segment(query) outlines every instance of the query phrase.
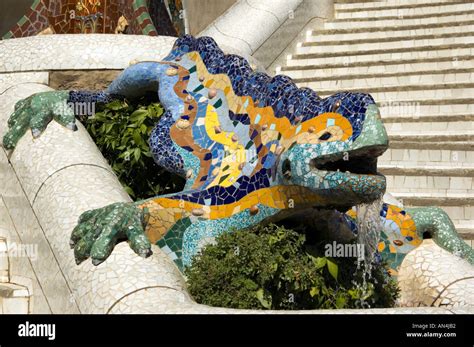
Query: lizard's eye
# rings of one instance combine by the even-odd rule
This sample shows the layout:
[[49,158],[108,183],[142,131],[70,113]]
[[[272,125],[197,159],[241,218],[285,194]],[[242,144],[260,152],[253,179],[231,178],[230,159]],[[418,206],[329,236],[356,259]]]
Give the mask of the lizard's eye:
[[324,141],[325,141],[329,140],[332,136],[333,135],[329,132],[326,132],[322,134],[319,138],[319,140]]

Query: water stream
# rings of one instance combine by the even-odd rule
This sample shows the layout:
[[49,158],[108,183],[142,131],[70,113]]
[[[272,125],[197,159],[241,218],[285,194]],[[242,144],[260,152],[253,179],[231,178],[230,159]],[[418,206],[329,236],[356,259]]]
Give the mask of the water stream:
[[[382,208],[383,201],[381,197],[368,204],[361,204],[356,206],[357,217],[356,222],[358,231],[357,238],[357,243],[363,246],[364,254],[363,258],[359,257],[357,261],[357,271],[362,271],[362,283],[357,283],[354,279],[353,284],[362,291],[364,295],[368,292],[368,285],[367,281],[372,278],[372,266],[375,260],[375,256],[383,227],[382,220],[380,217],[380,212]],[[361,307],[365,307],[370,308],[370,303],[361,301]]]

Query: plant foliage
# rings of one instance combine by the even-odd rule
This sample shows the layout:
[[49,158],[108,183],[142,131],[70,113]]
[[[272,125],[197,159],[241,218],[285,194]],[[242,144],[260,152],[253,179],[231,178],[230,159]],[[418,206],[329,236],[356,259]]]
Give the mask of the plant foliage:
[[215,239],[216,243],[207,245],[193,260],[191,266],[185,269],[189,291],[197,302],[213,306],[247,309],[327,309],[373,307],[392,307],[398,295],[398,289],[394,280],[390,278],[383,264],[373,265],[372,278],[367,281],[364,289],[361,269],[357,270],[356,258],[341,258],[333,259],[322,256],[318,246],[306,244],[306,236],[291,230],[271,224],[267,226],[258,226],[251,229],[223,234]]
[[156,165],[152,157],[148,142],[152,130],[163,113],[163,108],[159,103],[155,102],[150,103],[143,99],[133,104],[127,101],[116,100],[103,106],[94,116],[83,120],[88,131],[129,195],[136,200],[143,199],[180,190],[184,184],[184,180]]

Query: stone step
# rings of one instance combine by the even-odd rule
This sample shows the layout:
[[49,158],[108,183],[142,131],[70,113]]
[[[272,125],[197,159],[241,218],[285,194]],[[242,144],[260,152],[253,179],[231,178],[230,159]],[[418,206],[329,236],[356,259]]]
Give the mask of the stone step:
[[[463,112],[472,113],[474,104],[472,104],[470,98],[462,97],[464,95],[472,95],[473,89],[459,89],[458,91],[449,89],[439,89],[434,88],[431,90],[427,88],[423,90],[417,90],[395,91],[397,90],[371,92],[365,89],[352,89],[346,88],[345,91],[354,92],[361,92],[370,94],[374,99],[378,105],[385,108],[386,105],[392,105],[397,103],[397,100],[402,100],[406,99],[410,96],[414,98],[408,105],[413,105],[413,113],[409,114],[415,116],[424,112],[427,108],[425,102],[434,102],[428,105],[439,105],[440,108],[432,107],[432,109],[446,110],[453,109],[455,114]],[[327,97],[336,93],[336,91],[322,91],[317,93],[323,98]],[[463,105],[459,103],[464,100],[469,102]],[[453,96],[459,91],[460,97]],[[343,91],[342,89],[337,91],[338,93]],[[439,111],[438,113],[444,113],[444,111]],[[304,87],[304,84],[299,85]]]
[[[458,194],[454,193],[450,194],[440,194],[433,192],[428,193],[408,192],[391,192],[392,195],[404,204],[404,206],[435,206],[444,207],[448,206],[457,208],[461,206],[467,206],[469,207],[474,206],[474,194],[470,194],[462,193]],[[389,191],[395,187],[391,187],[386,189]]]
[[[462,123],[471,126],[471,123],[474,122],[474,114],[435,114],[431,113],[425,114],[411,114],[409,109],[402,113],[400,113],[401,108],[399,106],[397,110],[384,111],[381,115],[386,128],[389,128],[392,123],[398,123],[402,124],[402,127],[407,127],[411,124],[412,127],[418,127],[422,122],[423,127],[427,126],[433,129],[442,130],[440,129],[443,125],[437,125],[434,123],[440,123],[447,124],[448,128],[451,123]],[[457,128],[457,125],[453,126]]]
[[[395,194],[399,193],[404,194],[428,194],[433,194],[441,196],[461,197],[472,197],[474,200],[474,191],[472,187],[472,177],[444,177],[422,176],[409,176],[403,173],[399,175],[385,175],[387,182],[387,189],[391,194]],[[452,186],[456,187],[456,189],[450,188]],[[441,188],[444,186],[449,186],[446,188]]]
[[472,245],[474,238],[474,15],[474,2],[454,0],[393,0],[387,1],[335,0],[335,19],[325,23],[325,30],[307,31],[305,42],[298,43],[295,54],[288,56],[286,66],[277,70],[292,77],[299,86],[313,88],[322,98],[343,91],[371,93],[377,103],[389,136],[390,149],[378,159],[378,170],[387,176],[387,191],[403,201],[406,206],[440,206],[449,214],[459,232]]
[[[451,22],[443,22],[435,24],[431,23],[406,26],[376,27],[364,27],[360,26],[356,28],[347,28],[341,27],[334,29],[308,30],[306,33],[306,37],[308,41],[316,41],[320,40],[324,41],[337,41],[337,37],[340,36],[342,41],[346,43],[349,40],[363,40],[364,36],[368,39],[381,38],[387,36],[389,40],[393,40],[393,36],[399,36],[403,35],[407,36],[422,35],[426,35],[436,33],[438,34],[446,32],[462,32],[464,27],[469,26],[474,24],[473,18],[468,20],[459,20]],[[453,28],[459,27],[461,28],[457,30]]]
[[436,25],[420,25],[407,28],[402,27],[398,28],[387,27],[383,29],[374,28],[359,28],[356,30],[345,30],[340,28],[335,30],[318,30],[306,32],[306,42],[337,44],[339,42],[342,44],[360,44],[385,41],[384,42],[403,40],[408,37],[416,39],[456,36],[473,32],[474,20],[471,19],[463,22],[443,23]]
[[[377,49],[365,49],[357,51],[341,51],[329,52],[324,50],[324,47],[318,50],[318,49],[311,53],[304,53],[292,55],[292,59],[311,59],[334,58],[351,56],[349,57],[360,57],[369,55],[373,57],[372,61],[376,61],[389,58],[394,56],[398,59],[408,59],[437,57],[438,51],[451,50],[461,54],[469,52],[462,49],[473,49],[474,45],[470,39],[471,42],[463,43],[443,44],[435,45],[427,44],[414,47],[397,47]],[[442,54],[441,56],[446,56],[446,54]],[[352,60],[355,62],[358,60]]]
[[426,99],[432,98],[440,100],[444,103],[450,103],[459,98],[468,98],[474,95],[474,83],[467,83],[459,84],[455,83],[425,84],[415,85],[417,84],[409,84],[401,86],[366,87],[342,88],[322,89],[314,87],[311,82],[304,82],[297,85],[301,87],[308,87],[314,89],[322,97],[330,96],[344,91],[358,93],[367,93],[371,95],[377,103],[388,103],[409,98],[413,98],[415,102],[419,101],[421,102]]
[[0,283],[4,283],[9,282],[10,278],[9,263],[8,252],[8,248],[6,238],[2,237],[0,237]]
[[358,11],[362,8],[365,10],[381,9],[402,8],[411,8],[422,7],[446,5],[453,3],[465,3],[467,0],[437,0],[433,1],[425,0],[410,0],[412,1],[402,0],[378,1],[372,1],[356,2],[335,0],[334,3],[335,9],[337,13],[344,11]]
[[457,232],[464,241],[474,249],[474,227],[470,228],[472,227],[463,228],[463,226],[457,226],[455,223],[455,225]]
[[[415,170],[417,174],[424,174],[429,171],[431,175],[444,176],[461,176],[472,177],[474,173],[474,150],[448,150],[427,148],[425,149],[398,149],[390,148],[382,155],[378,159],[378,166],[384,168],[385,172],[395,174],[402,172],[406,172]],[[420,168],[421,166],[421,170],[416,170]]]
[[[421,68],[423,64],[447,64],[452,63],[449,65],[441,65],[446,68],[449,67],[456,68],[461,64],[465,64],[473,59],[472,54],[451,56],[444,51],[438,51],[442,56],[437,57],[407,58],[402,61],[389,58],[372,61],[364,61],[359,58],[348,57],[343,61],[329,61],[319,64],[311,64],[312,59],[295,59],[292,54],[287,56],[287,65],[280,68],[280,71],[286,72],[296,70],[319,70],[340,69],[346,69],[346,73],[353,70],[359,73],[357,69],[361,68],[366,69],[370,67],[373,69],[365,70],[361,70],[363,74],[367,71],[371,72],[385,69],[390,72],[394,72],[398,71],[397,68],[403,66],[407,68],[411,66],[417,66]],[[434,65],[427,65],[425,69]]]
[[452,97],[448,99],[433,98],[433,96],[422,99],[413,99],[407,98],[387,101],[376,99],[382,119],[399,117],[407,122],[410,117],[414,121],[418,121],[425,118],[421,117],[431,117],[432,119],[440,115],[444,117],[456,117],[456,119],[461,119],[472,120],[470,115],[474,114],[474,98],[462,98]]
[[397,51],[409,51],[421,47],[432,47],[432,49],[436,49],[437,45],[443,47],[447,45],[468,44],[472,44],[474,41],[474,32],[470,31],[462,34],[449,35],[445,35],[445,37],[417,38],[408,36],[403,39],[395,41],[386,41],[359,43],[350,43],[312,42],[304,42],[300,45],[297,46],[296,53],[299,54],[317,54],[321,52],[329,53],[332,52],[341,52],[345,53],[349,52],[353,55],[367,51],[374,51],[389,50],[394,52]]
[[20,285],[9,283],[0,283],[0,313],[5,314],[28,314],[30,311],[29,307],[30,301],[30,297],[29,293],[28,288]]
[[474,131],[465,131],[461,133],[458,131],[425,131],[423,132],[411,130],[412,131],[392,131],[389,135],[389,140],[400,141],[405,141],[403,140],[423,142],[425,141],[452,142],[474,142]]
[[421,16],[426,15],[437,16],[441,14],[445,15],[446,13],[474,10],[474,5],[472,2],[456,2],[452,3],[440,3],[436,4],[428,3],[415,4],[418,6],[410,6],[410,4],[397,6],[385,7],[373,7],[364,5],[357,8],[353,8],[349,10],[337,10],[335,15],[337,19],[349,19],[373,17],[389,17],[402,18],[414,16]]
[[346,66],[336,67],[302,66],[283,67],[281,70],[282,74],[288,75],[294,79],[299,79],[309,77],[317,79],[319,81],[347,79],[356,79],[376,77],[403,76],[409,76],[419,74],[434,73],[438,74],[445,73],[462,73],[469,70],[474,69],[474,57],[465,55],[464,59],[455,59],[449,58],[445,61],[441,61],[406,63],[395,62],[395,64],[376,64],[368,66],[360,66],[353,64]]
[[459,69],[457,70],[446,70],[418,72],[397,74],[397,73],[385,75],[359,76],[361,77],[349,76],[340,78],[328,79],[320,79],[309,74],[302,78],[295,78],[293,82],[297,83],[306,82],[310,83],[310,88],[315,90],[334,89],[361,88],[373,90],[381,86],[385,87],[396,86],[400,87],[414,85],[412,84],[421,85],[442,84],[455,82],[458,83],[468,83],[474,80],[474,69]]
[[474,248],[474,224],[472,220],[459,220],[461,221],[456,221],[455,226],[458,233],[464,240]]
[[472,20],[474,12],[474,10],[470,10],[466,11],[460,11],[444,13],[440,13],[436,15],[429,14],[428,16],[424,15],[406,16],[401,19],[397,17],[373,17],[353,19],[340,19],[342,20],[335,19],[324,24],[324,28],[327,30],[336,29],[343,29],[348,30],[364,28],[364,29],[371,28],[385,29],[390,27],[395,28],[409,27],[421,25],[428,26],[426,25],[431,25],[435,26],[441,24],[453,22],[458,22]]
[[[0,314],[26,314],[30,313],[30,297],[31,295],[27,286],[24,286],[17,283],[9,283],[17,280],[12,280],[11,267],[11,259],[9,254],[7,238],[1,235],[0,240]],[[3,201],[0,197],[0,203],[4,204]],[[5,216],[2,215],[2,223]]]
[[[474,175],[474,164],[465,162],[466,163],[460,163],[459,166],[454,166],[442,165],[442,162],[438,161],[434,162],[428,162],[425,164],[421,160],[417,162],[390,160],[388,163],[384,158],[380,158],[378,165],[378,169],[382,174],[395,176],[400,175],[406,175],[414,177],[422,176],[439,177],[456,177],[456,180],[467,178],[470,180]],[[470,182],[468,188],[451,188],[454,189],[471,189],[472,185]],[[441,187],[444,189],[448,189],[451,187]]]
[[390,139],[390,149],[438,149],[455,151],[470,150],[474,150],[474,142],[470,141],[429,141],[422,138],[416,137],[405,137],[407,136],[397,139]]
[[319,68],[334,67],[363,66],[390,64],[403,64],[429,62],[440,62],[449,60],[454,61],[459,61],[461,57],[471,57],[474,52],[474,44],[458,44],[448,45],[438,45],[435,50],[430,46],[425,46],[408,49],[399,49],[373,50],[359,51],[354,53],[350,52],[323,52],[308,54],[296,54],[287,56],[287,66],[318,66]]
[[454,133],[457,132],[474,131],[474,122],[470,121],[447,121],[446,118],[448,117],[444,117],[445,121],[429,122],[408,122],[384,123],[388,134],[399,134],[409,132],[413,132],[415,129],[421,133],[442,132]]
[[381,0],[334,0],[334,4],[338,3],[343,4],[353,4],[359,6],[362,4],[364,5],[368,3],[380,1]]

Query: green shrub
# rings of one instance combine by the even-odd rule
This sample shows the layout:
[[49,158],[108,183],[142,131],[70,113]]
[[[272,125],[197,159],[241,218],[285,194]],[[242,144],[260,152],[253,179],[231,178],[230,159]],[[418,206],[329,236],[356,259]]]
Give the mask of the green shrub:
[[355,258],[344,258],[332,259],[324,257],[321,248],[316,245],[306,245],[305,235],[273,224],[264,227],[260,226],[247,230],[224,234],[216,238],[216,243],[207,245],[193,260],[191,266],[185,269],[189,291],[197,302],[213,306],[250,309],[308,309],[331,308],[355,308],[363,306],[363,302],[373,307],[392,307],[398,295],[398,289],[394,281],[390,278],[383,265],[374,265],[372,279],[368,280],[364,291],[358,283],[362,284],[362,271],[357,269]]
[[114,101],[105,105],[92,117],[83,120],[89,133],[116,174],[129,195],[136,200],[144,199],[158,195],[181,190],[184,185],[184,180],[176,175],[168,173],[162,168],[155,164],[148,143],[149,135],[163,113],[163,107],[158,103],[150,103],[143,99],[133,105],[127,101]]

